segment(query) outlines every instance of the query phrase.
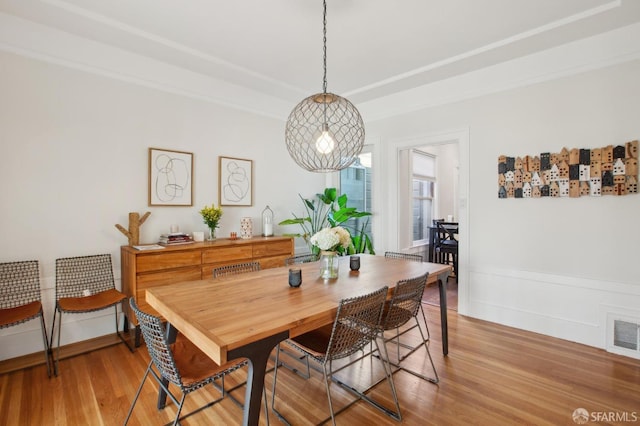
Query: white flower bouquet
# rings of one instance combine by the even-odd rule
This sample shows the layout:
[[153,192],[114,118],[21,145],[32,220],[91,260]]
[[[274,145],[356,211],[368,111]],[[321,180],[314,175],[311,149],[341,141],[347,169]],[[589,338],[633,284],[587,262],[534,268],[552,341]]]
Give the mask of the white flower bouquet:
[[347,230],[339,226],[329,228],[325,228],[319,231],[310,238],[310,241],[312,245],[323,251],[336,251],[342,253],[346,252],[346,251],[352,243],[351,235]]

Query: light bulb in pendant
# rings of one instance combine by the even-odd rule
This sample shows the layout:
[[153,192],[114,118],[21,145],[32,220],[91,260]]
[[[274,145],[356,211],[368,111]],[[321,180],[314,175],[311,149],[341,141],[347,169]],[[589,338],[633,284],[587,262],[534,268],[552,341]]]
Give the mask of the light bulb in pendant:
[[315,144],[317,151],[323,154],[328,154],[332,152],[335,146],[335,141],[332,135],[329,130],[328,124],[324,123],[322,129],[322,131],[320,135],[317,139]]

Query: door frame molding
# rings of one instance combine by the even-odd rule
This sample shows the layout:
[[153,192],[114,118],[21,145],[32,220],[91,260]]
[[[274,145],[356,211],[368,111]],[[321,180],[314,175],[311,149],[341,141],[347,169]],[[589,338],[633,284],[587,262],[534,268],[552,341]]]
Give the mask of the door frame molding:
[[470,128],[462,128],[412,136],[407,138],[392,140],[387,144],[386,155],[388,167],[385,174],[387,184],[385,188],[374,189],[377,199],[395,200],[395,202],[388,202],[381,205],[381,211],[383,212],[384,232],[377,235],[383,240],[378,239],[377,244],[378,250],[383,247],[387,250],[399,251],[399,232],[403,219],[399,214],[400,193],[399,189],[400,177],[399,163],[401,151],[428,145],[435,145],[457,143],[459,148],[458,191],[457,202],[458,210],[456,214],[459,224],[459,242],[458,313],[465,314],[468,310],[469,246],[471,234],[469,227],[469,201],[470,152]]

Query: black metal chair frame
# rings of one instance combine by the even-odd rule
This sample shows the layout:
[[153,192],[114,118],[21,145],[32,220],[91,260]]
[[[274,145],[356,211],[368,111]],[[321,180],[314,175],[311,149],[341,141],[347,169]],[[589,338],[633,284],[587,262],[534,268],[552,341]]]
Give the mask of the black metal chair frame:
[[[389,360],[389,364],[397,368],[394,372],[402,370],[433,383],[439,383],[439,378],[427,344],[429,340],[424,334],[418,316],[421,312],[423,323],[427,326],[427,321],[421,306],[422,298],[428,276],[428,272],[421,276],[399,281],[394,288],[391,302],[386,306],[385,315],[382,321],[384,344],[395,341],[396,346],[397,362],[395,363]],[[435,376],[429,377],[401,366],[401,363],[421,347],[424,347],[426,351]],[[412,346],[405,344],[400,341],[401,336],[417,328],[422,339],[418,345]],[[386,337],[383,331],[395,331],[392,337]],[[401,346],[409,351],[401,355],[400,351]],[[411,327],[403,327],[412,320],[415,322]]]
[[[151,359],[140,384],[126,418],[124,424],[128,423],[146,380],[150,375],[156,380],[162,389],[178,407],[173,425],[190,416],[214,405],[223,400],[227,396],[231,397],[230,392],[244,385],[246,381],[230,389],[225,389],[224,380],[225,376],[248,365],[248,361],[244,358],[219,366],[211,360],[212,374],[192,383],[185,383],[177,364],[169,340],[169,328],[164,326],[161,318],[141,311],[132,297],[129,303],[137,318]],[[180,417],[187,394],[210,384],[214,385],[221,393],[221,396],[213,401],[181,417]],[[168,389],[169,381],[177,386],[182,394],[180,400]],[[265,393],[264,398],[266,419],[269,424],[267,399]],[[215,383],[219,378],[221,383],[218,387]],[[202,356],[207,357],[202,352]]]
[[212,271],[213,278],[221,277],[224,276],[240,274],[249,272],[260,271],[261,267],[259,262],[245,262],[241,263],[223,266],[215,268]]
[[[381,317],[389,287],[384,287],[369,294],[341,300],[338,307],[336,318],[331,327],[331,331],[328,343],[323,339],[315,339],[316,333],[312,332],[289,339],[292,347],[306,355],[320,365],[322,369],[329,406],[330,416],[322,422],[329,420],[335,425],[335,416],[356,402],[361,399],[398,421],[402,419],[391,370],[387,362],[388,356],[379,358],[385,374],[385,378],[389,384],[394,400],[396,412],[391,410],[374,400],[364,393],[335,378],[334,374],[346,368],[372,354],[371,352],[364,353],[355,359],[349,359],[349,362],[334,369],[333,362],[354,355],[371,343],[375,342],[377,352],[382,354],[377,338],[382,332],[381,323]],[[337,411],[334,411],[329,384],[330,380],[351,392],[359,398]],[[275,401],[278,367],[279,351],[276,351],[276,361],[274,372],[272,399],[272,409],[277,416],[288,424],[287,420],[275,407]],[[317,351],[306,346],[307,342],[316,346],[327,344],[323,349]],[[386,355],[386,346],[382,344],[382,349]]]
[[36,259],[27,261],[21,261],[0,263],[0,316],[3,320],[0,324],[0,329],[15,326],[39,317],[43,341],[45,358],[48,377],[52,375],[51,366],[49,355],[50,350],[41,300],[41,292],[39,272],[39,263]]
[[[62,258],[56,259],[56,302],[49,345],[52,351],[56,322],[56,318],[59,314],[60,319],[58,327],[56,353],[54,359],[54,373],[57,377],[60,351],[60,345],[63,313],[69,313],[73,314],[94,312],[113,307],[115,312],[116,334],[133,354],[134,348],[120,332],[117,305],[123,303],[127,296],[115,289],[111,257],[110,253],[94,255]],[[123,332],[128,333],[128,322],[124,320]],[[104,301],[100,299],[104,296]],[[74,306],[69,308],[64,306]]]

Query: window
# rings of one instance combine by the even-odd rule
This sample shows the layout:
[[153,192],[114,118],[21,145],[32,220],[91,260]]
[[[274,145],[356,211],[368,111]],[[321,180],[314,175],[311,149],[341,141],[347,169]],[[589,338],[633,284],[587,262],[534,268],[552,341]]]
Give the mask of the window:
[[[354,207],[359,211],[372,212],[372,152],[363,152],[353,164],[340,172],[340,193],[348,195],[348,207]],[[373,216],[367,216],[360,218],[353,218],[345,223],[353,235],[358,234],[364,225],[365,227],[365,232],[373,241],[372,230],[372,224]]]
[[435,157],[420,151],[412,150],[412,235],[413,245],[417,245],[428,244],[429,234],[429,227],[431,226],[433,218],[434,204],[436,181],[435,174]]

